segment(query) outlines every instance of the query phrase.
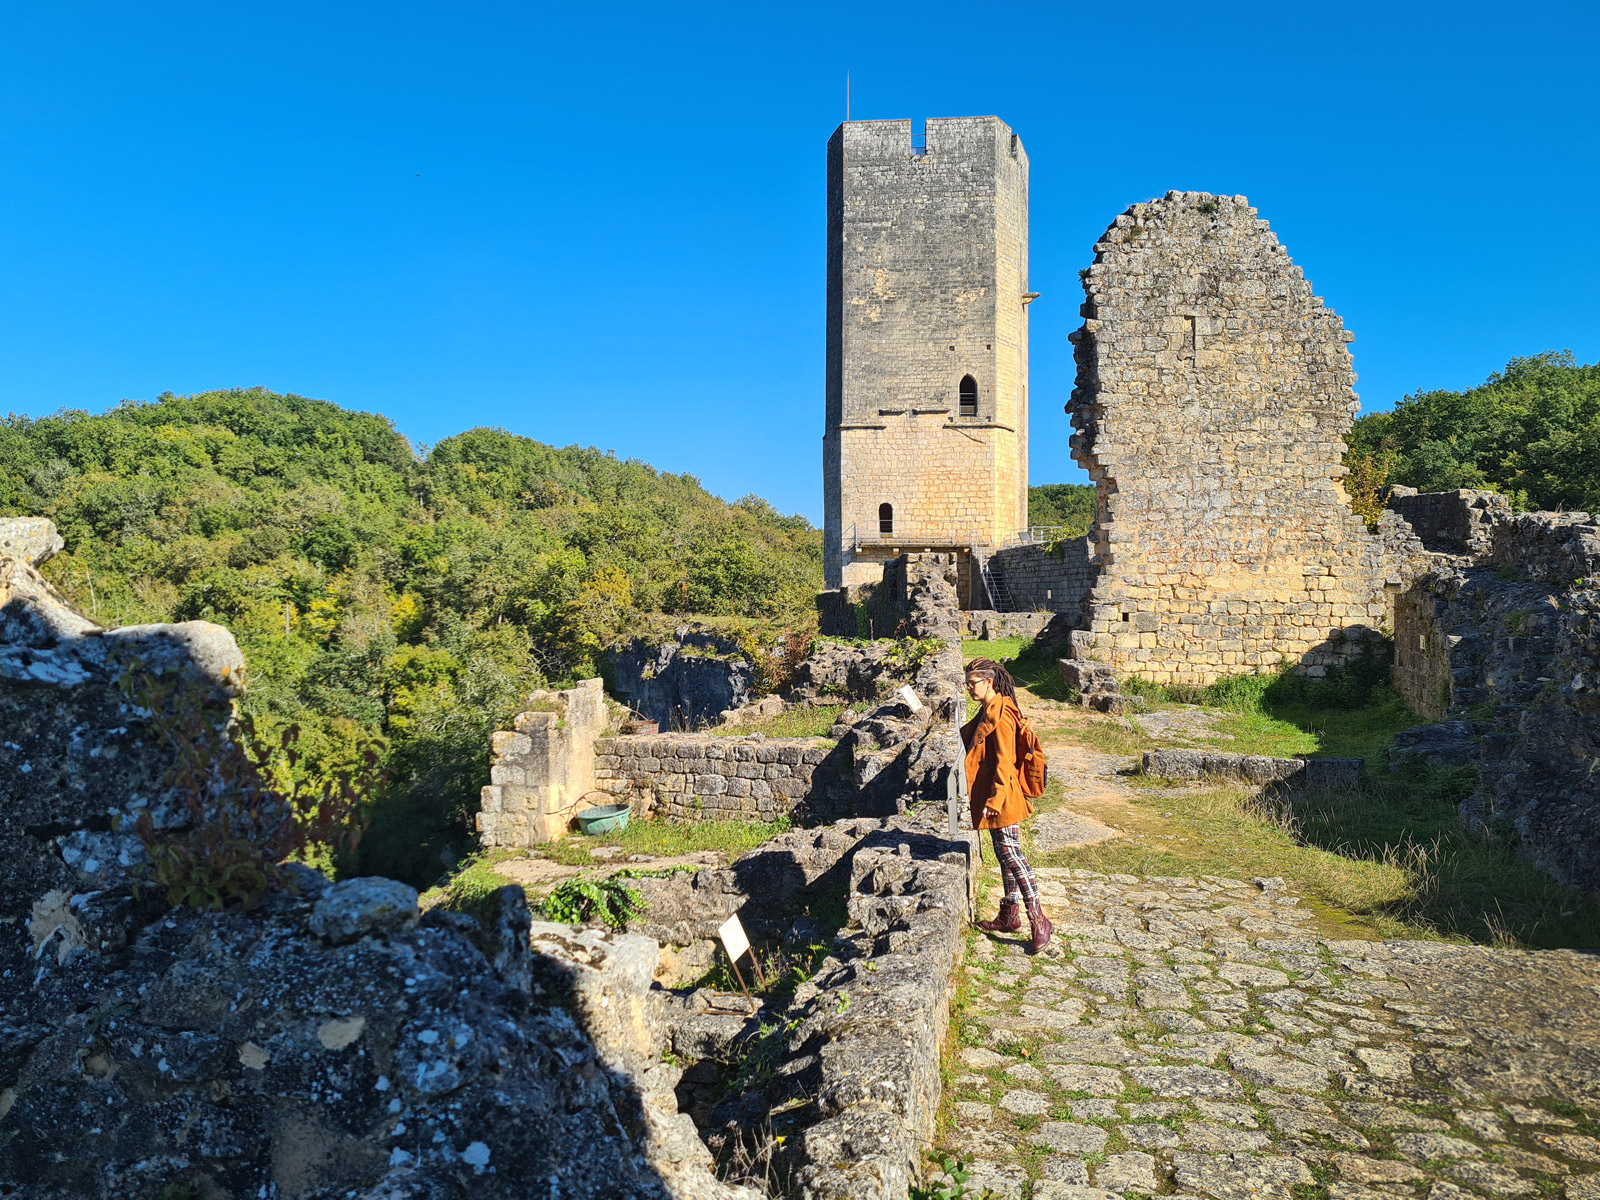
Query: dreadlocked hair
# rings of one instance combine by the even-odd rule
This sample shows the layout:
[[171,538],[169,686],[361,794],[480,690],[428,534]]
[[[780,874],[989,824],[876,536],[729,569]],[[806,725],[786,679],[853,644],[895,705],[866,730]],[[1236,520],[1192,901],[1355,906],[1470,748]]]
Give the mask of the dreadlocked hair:
[[966,676],[976,675],[991,681],[996,692],[1017,704],[1013,678],[1009,672],[996,661],[985,658],[976,658],[966,666]]

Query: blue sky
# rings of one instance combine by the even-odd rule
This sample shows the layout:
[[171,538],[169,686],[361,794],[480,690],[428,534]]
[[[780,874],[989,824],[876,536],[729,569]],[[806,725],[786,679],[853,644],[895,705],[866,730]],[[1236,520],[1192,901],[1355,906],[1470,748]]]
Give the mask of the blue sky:
[[843,115],[846,70],[856,119],[998,114],[1023,136],[1032,167],[1032,479],[1079,481],[1065,444],[1079,283],[1097,234],[1126,206],[1173,188],[1249,195],[1350,330],[1364,407],[1381,410],[1417,388],[1473,386],[1512,356],[1568,347],[1584,362],[1600,358],[1600,90],[1595,87],[1600,11],[1593,3],[1441,4],[634,5],[77,3],[0,5],[0,410],[34,415],[217,387],[262,385],[386,414],[416,443],[491,424],[557,444],[584,443],[692,474],[729,499],[752,491],[819,521],[825,141]]

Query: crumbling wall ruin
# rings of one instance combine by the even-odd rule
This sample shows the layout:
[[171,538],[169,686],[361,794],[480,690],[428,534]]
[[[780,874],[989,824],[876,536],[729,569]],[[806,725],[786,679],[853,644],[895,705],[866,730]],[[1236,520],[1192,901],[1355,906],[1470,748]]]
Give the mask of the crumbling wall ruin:
[[1600,887],[1600,525],[1585,513],[1513,513],[1503,497],[1474,490],[1417,495],[1403,490],[1390,506],[1418,518],[1429,550],[1423,569],[1396,600],[1394,687],[1414,709],[1434,722],[1399,734],[1390,758],[1397,769],[1413,758],[1438,767],[1476,768],[1478,787],[1459,807],[1464,827],[1514,844],[1564,884],[1589,890]]
[[577,811],[595,802],[583,799],[596,788],[594,742],[606,729],[608,721],[602,681],[594,677],[563,691],[539,691],[530,696],[509,731],[497,731],[492,738],[491,782],[481,790],[481,808],[476,820],[482,846],[529,846],[564,838]]
[[148,729],[149,713],[124,693],[119,680],[130,664],[207,703],[202,719],[225,721],[245,667],[231,634],[206,622],[104,630],[70,609],[34,569],[62,543],[48,521],[0,520],[0,1195],[49,1200],[259,1196],[372,1200],[524,1197],[556,1180],[563,1196],[591,1200],[623,1194],[669,1200],[754,1200],[755,1192],[719,1183],[693,1123],[679,1112],[653,1027],[609,1017],[643,1011],[631,1002],[605,1005],[605,1022],[580,1000],[627,982],[615,972],[584,987],[600,951],[530,953],[528,908],[519,888],[503,888],[486,923],[438,910],[420,915],[415,890],[394,881],[361,877],[331,885],[311,869],[288,867],[295,889],[242,914],[169,909],[157,889],[130,887],[144,852],[132,829],[141,812],[167,831],[189,819],[171,784],[172,749]]
[[1074,635],[1074,657],[1095,659],[1156,682],[1206,683],[1220,676],[1272,668],[1285,657],[1314,675],[1366,649],[1387,612],[1381,549],[1352,511],[1342,486],[1344,437],[1357,410],[1347,333],[1245,198],[1170,191],[1163,199],[1132,206],[1103,234],[1085,278],[1084,326],[1072,336],[1079,375],[1071,402],[1073,455],[1099,488],[1098,511],[1089,539],[1097,578],[1084,607],[1084,629]]

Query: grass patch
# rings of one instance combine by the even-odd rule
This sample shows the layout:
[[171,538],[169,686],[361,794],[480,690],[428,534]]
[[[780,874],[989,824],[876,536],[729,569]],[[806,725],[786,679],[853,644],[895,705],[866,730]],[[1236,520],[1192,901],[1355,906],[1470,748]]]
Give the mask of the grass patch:
[[784,818],[770,823],[733,820],[696,822],[660,820],[635,822],[619,832],[590,837],[578,835],[540,847],[539,852],[543,857],[572,866],[605,865],[589,853],[593,849],[609,846],[621,847],[625,851],[610,861],[622,866],[629,854],[647,854],[660,857],[676,856],[705,851],[717,851],[732,859],[746,853],[767,840],[792,828],[791,820]]
[[963,662],[969,662],[976,658],[988,658],[1003,664],[1015,659],[1032,643],[1032,639],[1020,637],[1009,637],[990,640],[976,639],[964,639],[962,643]]
[[737,725],[713,727],[709,732],[720,737],[737,737],[761,734],[771,738],[827,738],[832,727],[846,710],[844,704],[792,709],[769,719]]
[[520,855],[521,851],[513,849],[497,849],[478,853],[464,860],[446,883],[423,892],[419,897],[421,908],[442,907],[450,911],[461,912],[476,918],[487,915],[487,903],[492,893],[514,882],[493,869],[499,863]]
[[1397,783],[1356,790],[1312,793],[1295,804],[1259,798],[1243,786],[1200,790],[1155,786],[1135,787],[1131,804],[1146,819],[1125,838],[1037,857],[1038,863],[1144,875],[1282,876],[1293,881],[1325,919],[1360,926],[1379,936],[1456,938],[1503,946],[1600,948],[1600,905],[1563,887],[1506,847],[1471,839],[1458,828],[1454,806]]

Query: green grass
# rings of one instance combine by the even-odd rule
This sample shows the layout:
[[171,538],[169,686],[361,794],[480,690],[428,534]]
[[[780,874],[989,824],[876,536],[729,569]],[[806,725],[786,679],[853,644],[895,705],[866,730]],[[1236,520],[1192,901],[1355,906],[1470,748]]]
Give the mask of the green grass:
[[[1426,783],[1411,782],[1311,793],[1294,804],[1260,798],[1244,787],[1190,788],[1149,784],[1133,788],[1134,821],[1125,822],[1128,837],[1031,858],[1038,864],[1145,875],[1282,876],[1295,882],[1322,916],[1336,924],[1352,922],[1379,936],[1457,938],[1501,946],[1600,948],[1600,904],[1561,887],[1510,849],[1472,839],[1460,831],[1453,801],[1433,795]],[[1061,795],[1052,788],[1045,807]]]
[[494,870],[495,865],[522,853],[513,849],[497,849],[476,854],[463,861],[446,883],[423,892],[418,899],[424,908],[438,906],[477,917],[486,915],[486,904],[493,892],[514,882]]
[[546,858],[572,866],[605,865],[590,855],[590,850],[607,846],[623,847],[624,852],[609,861],[616,866],[625,865],[628,854],[646,854],[663,857],[683,855],[708,850],[721,852],[731,859],[746,853],[767,840],[791,829],[791,822],[786,818],[771,823],[734,820],[696,822],[659,820],[634,822],[621,832],[591,837],[577,835],[540,847],[538,852]]
[[718,737],[738,737],[759,733],[771,738],[827,738],[832,727],[846,710],[844,704],[793,709],[766,720],[730,726],[716,726],[709,731]]
[[1223,746],[1230,752],[1279,756],[1359,757],[1368,760],[1369,773],[1387,772],[1387,750],[1396,734],[1422,721],[1391,688],[1385,685],[1373,688],[1368,704],[1357,708],[1320,707],[1303,701],[1263,698],[1257,709],[1228,711],[1212,724],[1215,731],[1232,736]]

